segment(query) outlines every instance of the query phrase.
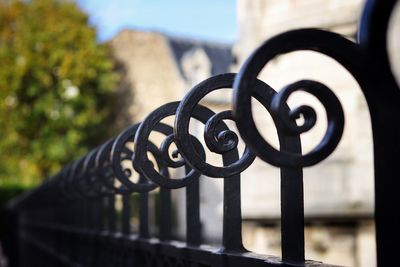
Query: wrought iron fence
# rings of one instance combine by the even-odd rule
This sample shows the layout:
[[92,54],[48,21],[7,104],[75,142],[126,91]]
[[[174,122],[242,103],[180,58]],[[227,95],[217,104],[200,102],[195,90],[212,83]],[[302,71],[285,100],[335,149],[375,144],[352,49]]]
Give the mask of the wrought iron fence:
[[[223,74],[209,78],[191,89],[180,102],[168,103],[155,110],[143,121],[128,128],[119,135],[94,149],[85,156],[69,165],[31,192],[14,200],[11,204],[16,216],[19,266],[329,266],[318,262],[305,260],[304,249],[303,168],[317,164],[333,152],[341,138],[344,125],[344,114],[339,100],[326,85],[311,80],[303,80],[290,84],[278,92],[256,77],[272,58],[285,53],[301,50],[312,50],[333,58],[350,72],[359,84],[366,98],[371,115],[374,149],[375,189],[375,215],[377,242],[377,261],[379,266],[393,266],[398,257],[391,249],[397,248],[400,235],[400,214],[390,207],[400,203],[398,191],[398,152],[400,148],[400,125],[398,115],[400,108],[400,91],[390,67],[386,38],[389,20],[396,1],[368,0],[365,5],[358,33],[358,43],[334,33],[318,29],[303,29],[286,32],[269,39],[250,56],[237,74]],[[241,219],[240,174],[251,165],[256,156],[281,169],[281,224],[282,258],[255,254],[245,249],[242,243]],[[223,179],[223,206],[222,247],[204,246],[200,220],[199,179]],[[315,96],[325,108],[328,124],[326,132],[320,143],[308,153],[302,154],[300,135],[310,130],[316,124],[316,113],[309,105],[290,110],[285,101],[294,91],[305,91]],[[252,114],[252,98],[256,99],[268,110],[275,123],[280,145],[279,151],[272,147],[257,130]],[[178,188],[185,188],[186,192],[186,215],[186,240],[177,241],[171,233],[172,211],[171,192]],[[223,88],[233,88],[232,109],[217,113],[198,103],[209,93]],[[154,211],[149,208],[149,192],[158,189],[160,201],[157,208],[159,229],[155,236],[149,229],[149,213]],[[130,227],[131,196],[134,192],[139,197],[137,202],[139,229],[133,233]],[[189,132],[190,119],[195,119],[204,124],[204,145]],[[241,156],[237,148],[239,137],[226,125],[225,120],[233,120],[247,146]],[[206,149],[222,156],[223,166],[214,166],[206,161]],[[183,167],[186,171],[183,177],[171,179],[169,169]],[[165,139],[159,147],[151,141],[149,137],[155,131]],[[117,195],[122,196],[122,211],[119,215],[114,207]],[[170,115],[176,118],[173,127],[161,121]],[[302,124],[295,123],[299,115],[305,119]],[[172,144],[178,149],[169,153]],[[132,180],[136,172],[138,179]]]

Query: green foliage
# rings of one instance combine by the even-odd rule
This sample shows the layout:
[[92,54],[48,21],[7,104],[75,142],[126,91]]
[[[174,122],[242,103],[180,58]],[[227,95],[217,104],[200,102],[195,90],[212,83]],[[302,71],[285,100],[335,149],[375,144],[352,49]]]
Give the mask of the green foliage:
[[63,165],[72,160],[103,140],[106,134],[109,116],[113,101],[112,94],[119,76],[113,72],[114,64],[110,57],[110,50],[106,45],[97,43],[95,29],[88,25],[88,17],[71,1],[52,0],[10,1],[0,0],[0,171],[0,181],[20,181],[24,183],[36,182],[55,172]]

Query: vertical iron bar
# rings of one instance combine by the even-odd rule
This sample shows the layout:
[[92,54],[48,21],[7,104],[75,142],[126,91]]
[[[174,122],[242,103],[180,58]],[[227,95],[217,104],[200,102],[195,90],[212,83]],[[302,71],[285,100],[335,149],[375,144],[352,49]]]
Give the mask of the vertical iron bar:
[[[241,204],[241,194],[240,175],[236,175],[229,177],[224,177],[223,204],[223,249],[226,251],[243,251],[244,249],[242,242],[242,227]],[[223,155],[223,162],[224,166],[230,165],[238,160],[237,151],[231,151]]]
[[149,228],[148,226],[149,222],[148,214],[149,202],[148,204],[149,200],[148,198],[149,196],[148,192],[142,192],[144,193],[139,193],[139,237],[142,238],[148,238],[149,236]]
[[[202,240],[201,235],[200,209],[199,196],[199,179],[197,179],[186,187],[186,241],[188,245],[200,245]],[[191,172],[186,166],[186,173]]]
[[160,240],[165,241],[165,240],[169,240],[171,237],[171,226],[172,222],[171,221],[172,217],[171,198],[171,193],[169,189],[163,188],[161,186],[160,191],[160,212],[159,222],[160,228]]
[[114,233],[116,229],[116,222],[115,203],[115,195],[112,195],[108,197],[108,230],[110,233]]
[[284,262],[295,263],[304,263],[304,213],[303,190],[302,169],[283,169],[281,171],[281,232],[282,254],[282,258]]
[[[302,168],[281,168],[281,243],[282,259],[284,262],[298,264],[304,264],[305,259],[304,240],[304,205],[303,182],[303,173]],[[300,155],[302,152],[300,136],[293,136],[293,137],[285,135],[285,132],[278,129],[280,146],[282,151],[292,152]]]
[[130,194],[126,194],[122,195],[122,234],[127,236],[128,235],[130,234],[130,223],[131,205],[131,201]]

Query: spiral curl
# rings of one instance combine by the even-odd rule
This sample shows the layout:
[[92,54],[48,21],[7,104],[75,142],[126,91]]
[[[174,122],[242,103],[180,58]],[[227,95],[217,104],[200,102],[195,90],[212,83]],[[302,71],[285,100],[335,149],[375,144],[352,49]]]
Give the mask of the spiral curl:
[[[307,132],[315,126],[317,119],[316,111],[309,106],[304,105],[289,111],[285,106],[290,95],[296,91],[304,91],[316,97],[321,103],[326,111],[328,125],[324,136],[318,145],[308,153],[304,155],[300,152],[288,151],[281,147],[280,152],[272,147],[261,135],[257,129],[252,114],[252,106],[251,99],[254,92],[254,85],[258,75],[267,63],[277,55],[299,50],[311,50],[323,53],[335,59],[353,74],[357,80],[359,77],[359,60],[362,56],[358,47],[352,42],[337,34],[315,29],[304,29],[291,31],[274,37],[266,42],[251,55],[243,66],[234,82],[234,115],[240,135],[256,154],[263,160],[275,166],[293,168],[311,166],[321,161],[330,155],[338,144],[343,133],[344,123],[344,114],[340,102],[333,92],[326,86],[316,81],[303,80],[290,84],[273,96],[270,112],[278,129],[289,135],[297,135]],[[297,126],[296,119],[301,116],[305,119],[303,124]]]
[[[214,76],[202,82],[190,90],[182,100],[176,112],[175,125],[174,131],[176,138],[178,148],[189,165],[207,176],[218,178],[227,177],[231,177],[244,171],[254,161],[255,157],[253,153],[246,147],[242,157],[239,159],[237,148],[238,142],[238,138],[236,134],[227,127],[223,120],[226,119],[233,119],[231,112],[227,111],[216,114],[209,110],[201,112],[196,111],[199,107],[199,102],[208,94],[216,90],[226,88],[231,88],[234,80],[234,74],[223,74]],[[222,167],[212,165],[206,162],[198,156],[195,148],[190,140],[189,125],[191,118],[195,118],[205,124],[205,129],[204,136],[207,147],[213,152],[227,156],[228,151],[235,160],[234,162]]]
[[[114,174],[116,179],[124,186],[129,193],[136,192],[148,192],[154,190],[157,186],[157,185],[146,179],[139,173],[139,178],[137,183],[135,183],[130,179],[133,175],[132,170],[123,166],[123,161],[127,160],[131,161],[133,156],[135,152],[130,149],[126,147],[126,144],[133,141],[137,130],[140,124],[136,124],[124,130],[114,141],[110,153],[110,163]],[[153,144],[149,144],[148,149],[153,155],[157,153],[157,149]],[[159,161],[159,157],[154,157]]]
[[232,150],[237,148],[239,141],[238,137],[235,132],[230,130],[226,130],[218,131],[218,125],[224,120],[228,119],[233,120],[232,111],[224,111],[218,113],[214,115],[206,122],[204,130],[204,139],[208,148],[213,152],[221,154]]
[[[171,159],[168,152],[171,144],[176,141],[172,133],[172,127],[159,122],[164,118],[175,115],[179,102],[171,102],[158,108],[148,115],[140,125],[135,136],[135,152],[132,159],[135,169],[156,184],[169,189],[179,188],[187,186],[195,180],[199,178],[200,174],[198,171],[191,169],[184,177],[175,179],[170,179],[169,174],[162,170],[159,172],[155,170],[154,166],[149,159],[147,153],[147,148],[150,142],[149,137],[152,131],[158,132],[166,136],[161,146],[160,155],[156,155],[164,159],[165,167],[170,167],[175,168],[183,166],[184,162],[181,160],[175,161]],[[205,154],[198,140],[192,137],[191,140],[196,146],[200,155],[204,158]],[[177,152],[173,153],[177,156]]]
[[174,142],[175,142],[173,134],[170,134],[164,139],[160,147],[161,155],[162,155],[165,162],[167,163],[168,167],[178,168],[184,166],[185,162],[183,158],[178,159],[179,155],[179,150],[174,150],[171,155],[173,157],[170,157],[169,149]]

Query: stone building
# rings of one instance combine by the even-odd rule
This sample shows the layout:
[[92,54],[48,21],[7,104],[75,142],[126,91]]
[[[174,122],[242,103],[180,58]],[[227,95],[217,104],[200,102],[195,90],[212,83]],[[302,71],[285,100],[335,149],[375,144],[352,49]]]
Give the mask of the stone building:
[[[163,104],[173,101],[179,101],[190,88],[210,76],[228,72],[233,64],[232,47],[228,45],[168,36],[162,33],[125,30],[112,39],[110,43],[114,56],[118,63],[119,72],[123,76],[118,92],[118,106],[116,127],[122,129],[128,125],[142,120],[151,112]],[[220,228],[221,214],[215,206],[221,207],[222,200],[221,185],[205,184],[201,186],[206,194],[202,196],[202,214],[212,215],[203,226],[207,236],[212,241],[218,241],[220,237]],[[178,208],[177,213],[178,226],[184,226],[175,228],[177,235],[181,236],[185,233],[184,210]],[[207,101],[218,108],[225,107],[231,102],[227,99],[221,102],[221,95],[217,95]],[[173,196],[177,202],[182,202],[185,196],[184,190],[174,190]],[[158,145],[162,140],[157,135],[152,141]],[[183,174],[178,170],[174,175],[179,176]],[[117,201],[117,208],[121,208],[121,203]],[[198,134],[200,129],[195,129]],[[135,228],[134,222],[131,227]]]
[[168,36],[157,32],[147,32],[131,30],[124,30],[110,41],[114,56],[118,63],[118,67],[122,76],[122,82],[118,91],[120,95],[118,98],[120,102],[118,106],[121,111],[118,117],[123,121],[117,123],[122,126],[134,122],[141,121],[145,116],[158,107],[168,102],[180,100],[190,86],[208,77],[221,73],[227,72],[232,64],[231,47],[226,45]]
[[[301,79],[312,79],[322,82],[330,87],[340,99],[345,112],[346,123],[343,137],[336,151],[320,164],[304,169],[304,177],[306,258],[319,260],[329,263],[350,266],[375,266],[373,211],[373,178],[372,141],[368,109],[361,91],[354,79],[335,61],[325,56],[312,52],[294,52],[276,58],[266,66],[259,77],[278,90],[284,86]],[[364,0],[345,1],[341,0],[256,0],[252,1],[238,0],[237,6],[239,31],[239,37],[234,49],[234,53],[238,60],[237,69],[251,52],[269,38],[275,35],[288,30],[307,27],[322,28],[339,33],[350,39],[356,38],[356,28]],[[243,175],[243,215],[247,223],[244,232],[245,243],[249,249],[270,254],[279,254],[280,247],[279,224],[280,209],[279,182],[277,169],[258,161],[255,167]],[[299,93],[294,101],[290,102],[292,108],[302,104],[311,104],[317,111],[319,124],[302,138],[303,148],[306,152],[315,147],[325,132],[324,109],[314,98]],[[274,126],[265,113],[255,107],[254,116],[261,132]],[[264,136],[276,145],[276,134],[265,131]],[[262,177],[255,173],[264,173]]]
[[[150,112],[164,103],[181,99],[187,90],[202,80],[215,74],[238,70],[250,53],[267,39],[282,32],[296,28],[313,27],[322,28],[339,33],[353,40],[356,36],[357,25],[364,0],[237,0],[237,12],[239,36],[232,50],[230,46],[177,38],[154,32],[122,31],[111,42],[115,56],[119,62],[124,79],[121,85],[121,125],[142,119]],[[373,219],[373,169],[371,133],[369,115],[365,100],[355,80],[335,61],[325,56],[312,52],[295,52],[275,58],[263,71],[259,77],[277,90],[299,79],[313,79],[328,85],[340,99],[345,112],[346,123],[343,137],[336,151],[321,163],[316,166],[305,168],[304,175],[306,258],[347,266],[375,266],[375,239]],[[257,159],[253,165],[242,174],[243,239],[246,247],[252,251],[276,255],[280,254],[279,220],[280,216],[280,192],[279,170]],[[220,237],[222,208],[222,182],[217,179],[201,180],[201,197],[203,229],[209,239]],[[306,153],[317,144],[325,132],[324,108],[313,97],[300,93],[288,102],[292,107],[308,103],[316,109],[318,116],[318,125],[302,137],[303,149]],[[266,139],[277,146],[277,138],[272,120],[265,110],[255,103],[253,113],[259,129]],[[223,91],[206,99],[204,103],[217,111],[231,108],[231,91]],[[177,210],[179,225],[185,225],[183,211]],[[400,16],[396,16],[397,25],[400,21]],[[397,38],[394,47],[400,46]],[[177,233],[184,233],[184,229],[180,228]],[[178,191],[178,199],[184,195]]]

